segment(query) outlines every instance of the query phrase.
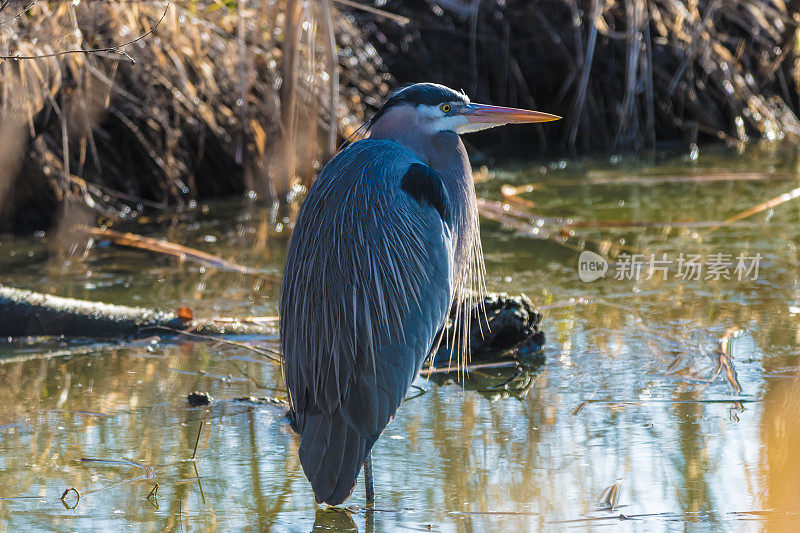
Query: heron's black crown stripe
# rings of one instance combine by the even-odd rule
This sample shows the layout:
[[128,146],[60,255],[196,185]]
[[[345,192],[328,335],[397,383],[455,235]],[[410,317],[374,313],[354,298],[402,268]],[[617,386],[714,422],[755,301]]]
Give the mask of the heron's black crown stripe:
[[401,188],[420,204],[426,203],[435,208],[438,212],[445,223],[450,224],[450,208],[448,195],[441,178],[438,173],[421,163],[412,163],[403,177],[401,181]]
[[465,94],[461,93],[442,85],[431,83],[417,83],[394,92],[386,101],[368,123],[373,124],[389,109],[394,106],[403,104],[412,105],[427,105],[436,106],[443,103],[456,102],[461,102],[468,103],[469,101]]

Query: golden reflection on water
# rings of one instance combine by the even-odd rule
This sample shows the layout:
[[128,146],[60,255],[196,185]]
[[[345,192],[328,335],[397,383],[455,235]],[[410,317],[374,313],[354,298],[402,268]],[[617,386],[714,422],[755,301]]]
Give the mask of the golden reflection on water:
[[[362,485],[357,486],[348,511],[318,510],[297,459],[297,441],[285,425],[283,404],[235,400],[244,397],[283,397],[280,372],[272,363],[235,347],[196,342],[168,343],[152,339],[126,344],[73,345],[56,340],[0,344],[0,485],[0,529],[139,530],[289,530],[558,531],[566,529],[793,531],[800,529],[800,460],[795,452],[800,436],[800,390],[798,322],[800,298],[797,262],[798,208],[789,203],[759,217],[709,233],[697,228],[582,228],[578,236],[588,243],[624,238],[627,246],[645,253],[761,252],[765,260],[759,281],[684,282],[659,280],[578,282],[576,252],[556,243],[517,236],[491,223],[483,225],[490,289],[525,294],[543,305],[547,363],[510,382],[500,373],[484,372],[466,385],[418,380],[425,392],[404,405],[375,448],[377,510],[366,513]],[[277,287],[245,277],[98,245],[66,266],[50,256],[47,238],[0,241],[0,282],[67,296],[164,307],[191,306],[198,315],[268,315],[276,313]],[[586,221],[721,220],[797,185],[788,179],[719,184],[550,186],[537,189],[540,214],[569,216]],[[203,217],[177,219],[164,234],[154,225],[140,230],[278,273],[286,241],[261,206],[212,203]],[[766,154],[744,160],[728,155],[698,163],[757,173],[770,166],[793,168],[795,155]],[[730,372],[720,369],[719,341],[733,325],[742,330],[730,343]],[[680,161],[653,170],[634,166],[623,171],[647,175],[688,172]],[[209,406],[190,407],[185,396],[198,389],[217,399]],[[66,509],[59,497],[72,486],[82,495],[75,509]],[[491,196],[512,173],[498,172],[496,182],[483,185]],[[556,174],[557,180],[586,175],[587,167]],[[512,179],[519,184],[541,175],[535,168]]]
[[797,496],[800,492],[800,457],[796,450],[800,439],[800,381],[796,371],[792,375],[768,380],[764,395],[764,408],[759,435],[762,443],[762,460],[765,467],[762,499],[764,503],[764,508],[780,510],[785,512],[767,516],[767,528],[776,531],[797,531],[800,512],[800,500]]

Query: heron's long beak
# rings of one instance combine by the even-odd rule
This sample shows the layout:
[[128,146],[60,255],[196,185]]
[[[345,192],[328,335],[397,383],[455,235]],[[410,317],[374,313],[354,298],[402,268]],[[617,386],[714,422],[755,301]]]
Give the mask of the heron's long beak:
[[501,125],[510,124],[538,123],[559,120],[560,116],[542,112],[505,107],[482,104],[471,103],[464,106],[461,114],[467,122],[458,128],[459,133],[478,131]]

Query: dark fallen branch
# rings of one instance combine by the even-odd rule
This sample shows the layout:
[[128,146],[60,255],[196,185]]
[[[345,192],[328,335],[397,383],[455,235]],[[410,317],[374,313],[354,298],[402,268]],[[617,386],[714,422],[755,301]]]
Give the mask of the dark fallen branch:
[[[473,309],[469,342],[469,364],[477,364],[505,357],[529,357],[541,351],[545,343],[544,333],[540,330],[541,314],[536,311],[526,295],[510,296],[504,293],[493,293],[485,297],[482,306]],[[432,366],[436,368],[458,367],[459,360],[453,355],[460,352],[444,341],[433,356]],[[444,339],[451,338],[446,332]],[[429,366],[430,360],[425,366]]]
[[534,309],[529,299],[524,295],[514,297],[503,294],[490,294],[484,299],[485,319],[478,309],[474,309],[470,340],[469,361],[461,365],[455,356],[458,351],[447,345],[441,346],[423,368],[422,376],[439,385],[456,384],[467,390],[474,390],[490,400],[512,397],[521,398],[525,396],[536,381],[538,371],[545,361],[543,350],[545,339],[544,333],[540,330],[541,314]]
[[267,319],[228,319],[192,320],[182,313],[133,307],[66,298],[8,287],[0,286],[0,337],[55,336],[101,338],[127,337],[132,338],[161,334],[176,335],[184,331],[199,335],[267,335],[273,332],[267,325]]
[[[193,319],[191,309],[181,308],[175,312],[117,305],[61,297],[8,287],[0,286],[0,337],[15,338],[37,336],[83,337],[96,339],[121,338],[133,339],[155,335],[178,337],[183,336],[238,345],[254,350],[260,350],[249,345],[220,337],[234,335],[274,337],[277,317],[220,318],[204,320]],[[525,295],[514,297],[503,294],[491,294],[482,303],[487,315],[478,319],[479,308],[473,310],[472,329],[470,333],[470,365],[476,365],[490,361],[531,362],[541,363],[541,350],[545,343],[544,335],[539,328],[541,318]],[[456,367],[457,359],[451,356],[454,348],[444,344],[434,353],[432,366],[445,369],[440,374],[449,374],[450,367]],[[266,357],[274,359],[279,353],[264,348]]]

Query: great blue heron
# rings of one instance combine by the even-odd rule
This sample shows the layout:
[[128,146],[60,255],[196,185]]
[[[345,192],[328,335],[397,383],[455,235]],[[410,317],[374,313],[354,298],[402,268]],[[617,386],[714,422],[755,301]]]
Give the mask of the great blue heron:
[[510,123],[531,123],[555,120],[560,117],[540,112],[471,103],[466,95],[438,84],[418,83],[395,92],[367,124],[368,137],[343,149],[322,169],[300,210],[289,247],[280,303],[283,369],[293,412],[293,427],[302,437],[298,456],[318,502],[338,506],[350,496],[364,463],[368,502],[372,499],[370,449],[394,415],[437,338],[452,305],[461,306],[459,331],[466,335],[470,295],[482,287],[483,265],[473,178],[466,150],[458,135]]

